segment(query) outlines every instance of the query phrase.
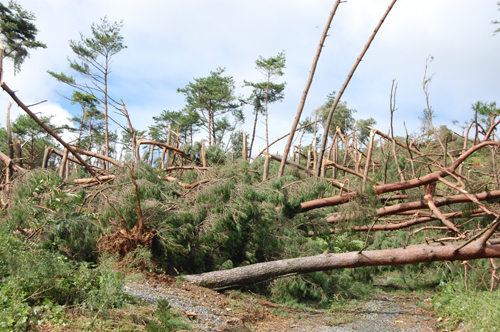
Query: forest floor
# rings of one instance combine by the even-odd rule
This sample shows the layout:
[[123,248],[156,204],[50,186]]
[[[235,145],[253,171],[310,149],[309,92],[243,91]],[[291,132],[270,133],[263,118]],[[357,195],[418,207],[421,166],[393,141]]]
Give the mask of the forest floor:
[[159,298],[165,298],[173,308],[189,319],[194,331],[291,331],[295,332],[344,331],[415,331],[440,331],[439,326],[440,320],[431,309],[429,298],[413,294],[381,292],[373,293],[367,301],[351,301],[342,306],[337,306],[332,310],[308,309],[299,309],[272,303],[259,295],[234,291],[225,291],[221,293],[164,276],[155,276],[130,283],[125,286],[126,292],[150,304],[156,304]]

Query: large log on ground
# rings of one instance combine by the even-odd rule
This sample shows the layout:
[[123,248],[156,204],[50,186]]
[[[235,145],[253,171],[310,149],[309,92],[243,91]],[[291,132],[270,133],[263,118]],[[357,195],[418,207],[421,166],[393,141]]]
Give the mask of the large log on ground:
[[299,274],[320,271],[368,266],[399,265],[438,261],[464,260],[484,258],[500,258],[500,244],[485,245],[479,239],[458,250],[456,245],[422,245],[396,249],[392,249],[345,253],[339,254],[326,253],[321,255],[275,261],[260,263],[221,271],[217,271],[194,275],[183,276],[185,280],[191,283],[200,285],[210,288],[225,288],[249,285],[293,273]]

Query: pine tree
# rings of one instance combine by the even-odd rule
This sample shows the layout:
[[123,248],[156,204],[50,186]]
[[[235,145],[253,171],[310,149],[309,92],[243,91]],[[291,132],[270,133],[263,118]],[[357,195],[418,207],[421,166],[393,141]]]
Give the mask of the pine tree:
[[78,60],[69,60],[70,67],[86,80],[84,83],[77,83],[74,77],[62,73],[48,72],[59,81],[69,85],[79,90],[96,98],[100,103],[104,110],[105,132],[105,154],[109,157],[109,140],[108,116],[109,107],[113,102],[114,106],[122,105],[114,101],[108,94],[109,80],[109,76],[111,72],[111,58],[126,47],[123,43],[124,38],[120,35],[123,22],[110,24],[105,16],[99,24],[93,23],[91,27],[92,37],[86,37],[81,33],[79,41],[70,40],[69,44],[71,48]]
[[264,114],[266,119],[266,146],[269,146],[268,127],[268,104],[280,101],[284,98],[284,90],[286,83],[272,83],[279,77],[283,76],[283,70],[285,67],[286,58],[284,52],[280,52],[277,56],[271,57],[266,59],[261,56],[256,60],[257,70],[265,77],[264,81],[255,83],[244,81],[245,86],[249,86],[254,88],[252,94],[248,100],[254,107],[255,118],[253,132],[249,150],[249,156],[251,156],[256,129],[257,119],[259,113]]
[[25,10],[15,1],[10,1],[7,7],[0,2],[0,32],[1,36],[0,43],[0,47],[3,51],[0,56],[2,58],[8,58],[13,60],[15,73],[19,72],[22,64],[29,55],[30,49],[46,48],[45,44],[36,40],[36,36],[38,31],[34,23],[36,17],[31,13]]
[[238,122],[244,119],[240,106],[235,95],[235,85],[232,76],[222,76],[225,70],[224,68],[219,68],[214,71],[211,71],[209,76],[205,78],[196,78],[182,89],[180,87],[177,91],[184,94],[186,99],[188,109],[199,114],[203,122],[203,126],[207,129],[209,145],[217,145],[222,143],[221,133],[225,133],[227,129],[225,122],[221,117],[229,113],[233,115]]

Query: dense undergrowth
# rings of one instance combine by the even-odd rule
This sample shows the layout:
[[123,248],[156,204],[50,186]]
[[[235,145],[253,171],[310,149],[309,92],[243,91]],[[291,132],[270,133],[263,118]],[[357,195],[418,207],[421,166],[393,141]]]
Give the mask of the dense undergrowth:
[[[9,209],[4,212],[1,225],[0,272],[0,329],[24,331],[38,324],[65,324],[70,312],[76,310],[88,317],[87,327],[103,322],[110,309],[124,307],[134,301],[123,294],[122,287],[127,281],[126,274],[127,268],[141,269],[149,272],[166,273],[176,276],[230,268],[261,262],[320,254],[326,251],[339,253],[360,250],[366,246],[370,249],[394,248],[422,242],[435,234],[430,230],[409,236],[409,231],[362,233],[347,230],[329,235],[330,226],[324,221],[327,213],[338,212],[350,216],[350,222],[343,226],[371,224],[374,210],[383,205],[368,191],[349,204],[300,213],[300,202],[335,195],[340,192],[326,180],[308,177],[295,168],[288,167],[284,177],[262,181],[263,158],[251,164],[243,160],[223,162],[214,154],[210,171],[181,171],[173,174],[187,184],[204,179],[213,179],[194,189],[183,189],[174,182],[164,181],[165,172],[141,163],[134,168],[146,227],[157,231],[151,250],[140,248],[125,257],[107,256],[98,249],[98,240],[102,235],[114,232],[124,223],[130,230],[138,221],[138,210],[134,187],[127,169],[114,169],[114,182],[99,186],[71,186],[63,183],[54,172],[39,170],[24,174],[14,182],[13,195]],[[377,267],[318,272],[284,277],[246,288],[268,296],[273,300],[291,305],[305,304],[327,308],[334,302],[364,297],[379,286],[379,279],[391,274],[391,285],[398,289],[412,290],[431,290],[437,285],[446,285],[436,300],[436,306],[454,306],[449,287],[463,277],[460,267],[450,263],[433,263],[393,267]],[[373,174],[374,180],[396,181],[398,174],[393,167]],[[148,312],[141,326],[159,326],[163,323]],[[483,285],[469,273],[469,282],[483,289],[489,287]],[[278,164],[274,163],[269,173],[276,175]],[[170,317],[165,303],[161,316]],[[486,218],[475,222],[486,225],[490,220]],[[465,212],[473,207],[464,204],[462,208]],[[408,195],[419,195],[409,190]],[[352,185],[350,190],[359,190]]]

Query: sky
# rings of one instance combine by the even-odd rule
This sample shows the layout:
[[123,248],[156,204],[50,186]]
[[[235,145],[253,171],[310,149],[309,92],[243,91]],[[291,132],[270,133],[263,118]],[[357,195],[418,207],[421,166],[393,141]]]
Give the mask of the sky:
[[[48,100],[32,109],[36,113],[55,116],[54,123],[62,124],[79,111],[62,96],[71,96],[73,90],[48,75],[47,70],[74,75],[69,68],[67,58],[75,59],[67,41],[90,35],[90,25],[106,15],[111,22],[123,20],[122,34],[127,48],[113,57],[109,94],[126,102],[134,127],[145,131],[163,110],[181,110],[185,105],[184,95],[176,92],[195,78],[205,77],[220,66],[226,68],[225,74],[233,77],[237,87],[236,95],[248,97],[252,89],[243,87],[243,80],[258,81],[264,79],[255,68],[255,59],[274,56],[283,50],[286,55],[285,75],[276,83],[286,82],[285,99],[269,106],[270,142],[290,131],[322,32],[335,1],[317,0],[150,0],[141,2],[128,0],[19,0],[21,6],[35,14],[39,40],[47,44],[47,49],[33,50],[18,74],[14,76],[12,62],[4,61],[4,80],[27,105]],[[434,125],[445,125],[462,134],[462,128],[452,125],[452,120],[469,121],[472,117],[471,105],[477,101],[500,102],[500,34],[492,35],[497,27],[491,21],[500,19],[498,0],[428,0],[412,1],[398,0],[354,75],[342,98],[350,108],[357,110],[357,119],[375,118],[379,130],[387,133],[390,121],[389,102],[392,81],[398,82],[394,127],[396,135],[405,135],[405,125],[409,133],[418,132],[421,123],[418,117],[427,105],[422,85],[427,58],[431,56],[435,59],[428,64],[428,74],[433,76],[429,86],[429,101],[435,113]],[[302,116],[307,116],[324,103],[329,93],[340,89],[348,73],[389,4],[391,0],[348,0],[341,4],[334,18],[319,61]],[[265,126],[259,121],[254,153],[265,147]],[[0,125],[4,126],[9,96],[4,92],[0,96]],[[240,128],[251,134],[253,123],[252,108],[248,106],[243,110],[247,120]],[[271,148],[272,153],[282,153],[286,139]],[[12,106],[13,118],[22,111],[16,106]],[[125,125],[125,119],[116,118]]]

